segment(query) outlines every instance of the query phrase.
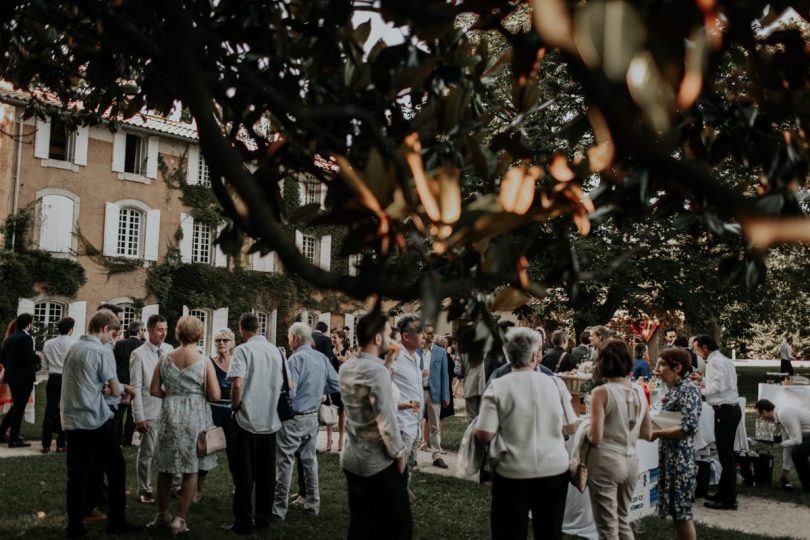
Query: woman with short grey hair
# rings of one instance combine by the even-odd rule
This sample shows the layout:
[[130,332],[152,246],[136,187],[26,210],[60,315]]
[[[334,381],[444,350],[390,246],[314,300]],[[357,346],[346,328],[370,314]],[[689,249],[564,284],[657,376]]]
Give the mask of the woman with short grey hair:
[[563,439],[564,412],[560,394],[552,378],[535,370],[541,356],[540,346],[543,340],[539,333],[527,328],[514,328],[509,331],[504,349],[512,365],[511,372],[497,379],[492,379],[483,397],[475,437],[487,444],[497,436],[497,455],[493,455],[494,467],[491,512],[491,534],[494,539],[526,539],[528,527],[528,511],[532,512],[534,539],[562,538],[562,527],[568,483],[568,456]]

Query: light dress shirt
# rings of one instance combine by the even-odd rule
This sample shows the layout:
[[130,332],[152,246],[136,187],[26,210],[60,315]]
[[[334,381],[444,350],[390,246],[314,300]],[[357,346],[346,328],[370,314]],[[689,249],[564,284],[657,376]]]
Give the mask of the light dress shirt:
[[732,361],[724,355],[718,350],[710,353],[707,358],[707,362],[706,373],[704,379],[704,387],[701,391],[707,402],[713,406],[727,404],[734,405],[738,404],[737,374]]
[[392,375],[394,386],[398,388],[400,395],[398,401],[403,402],[413,400],[420,402],[420,412],[415,412],[410,408],[397,410],[397,420],[400,431],[413,438],[417,437],[424,397],[421,372],[417,358],[409,353],[406,349],[402,348],[393,366]]
[[783,342],[779,348],[780,360],[795,360],[796,358],[794,357],[791,345],[787,342]]
[[396,406],[392,397],[392,380],[381,359],[364,352],[360,352],[344,364],[339,372],[341,397],[343,401],[346,415],[346,443],[340,457],[341,468],[363,477],[369,477],[382,471],[391,465],[395,459],[404,454],[405,448],[396,419]]
[[114,415],[106,404],[102,392],[104,384],[117,377],[114,357],[109,348],[103,345],[96,336],[85,335],[80,337],[67,353],[63,367],[62,390],[60,405],[62,426],[66,430],[94,430],[99,428]]
[[242,382],[239,408],[234,417],[237,423],[242,429],[255,434],[270,434],[280,430],[281,424],[277,411],[277,406],[282,386],[282,357],[278,348],[267,341],[266,336],[254,335],[246,342],[235,348],[226,379],[242,378]]
[[[421,351],[418,351],[420,374],[422,369],[426,369],[430,370],[431,350],[422,348]],[[422,377],[422,387],[426,389],[430,387],[430,372],[428,375]]]
[[48,340],[44,343],[42,352],[43,362],[43,366],[49,374],[61,374],[65,358],[69,350],[77,341],[70,336],[65,334]]
[[328,358],[322,353],[314,349],[309,345],[305,345],[298,348],[287,360],[287,365],[291,378],[292,387],[290,393],[293,411],[298,414],[316,412],[321,404],[321,395],[339,392],[339,382],[337,373]]

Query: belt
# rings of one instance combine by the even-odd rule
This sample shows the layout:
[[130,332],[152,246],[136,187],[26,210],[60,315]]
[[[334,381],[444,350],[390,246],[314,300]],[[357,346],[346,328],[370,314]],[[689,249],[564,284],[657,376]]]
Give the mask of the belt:
[[315,409],[310,411],[298,413],[297,412],[293,415],[296,416],[302,416],[315,414],[319,412],[319,409],[317,408]]
[[727,404],[722,404],[712,405],[713,410],[714,409],[718,409],[724,407],[739,407],[739,403],[725,403]]

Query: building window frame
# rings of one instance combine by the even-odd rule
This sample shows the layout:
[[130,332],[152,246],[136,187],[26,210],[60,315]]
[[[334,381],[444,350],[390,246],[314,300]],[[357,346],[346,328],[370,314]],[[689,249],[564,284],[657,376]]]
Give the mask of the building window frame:
[[138,259],[143,257],[144,241],[144,237],[146,225],[146,212],[139,208],[132,206],[121,206],[119,210],[119,216],[118,229],[116,233],[116,256],[121,257]]
[[51,299],[46,299],[35,302],[33,315],[34,319],[34,333],[46,340],[55,337],[58,333],[56,326],[59,320],[65,317],[68,312],[69,307],[67,304]]
[[193,222],[191,259],[192,263],[209,264],[213,264],[214,260],[213,253],[213,229],[211,225],[202,221],[195,219]]

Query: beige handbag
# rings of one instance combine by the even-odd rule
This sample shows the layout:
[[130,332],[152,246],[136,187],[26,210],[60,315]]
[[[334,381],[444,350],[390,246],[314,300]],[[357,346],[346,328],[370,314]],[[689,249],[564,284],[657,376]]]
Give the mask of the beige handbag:
[[[212,426],[199,433],[197,440],[197,453],[198,457],[204,457],[223,450],[227,447],[226,436],[223,428],[219,426]],[[203,396],[206,397],[207,365],[204,372],[203,391]]]
[[330,427],[335,425],[338,423],[339,415],[338,407],[332,404],[331,397],[329,397],[326,402],[321,403],[319,407],[318,414],[319,425]]

